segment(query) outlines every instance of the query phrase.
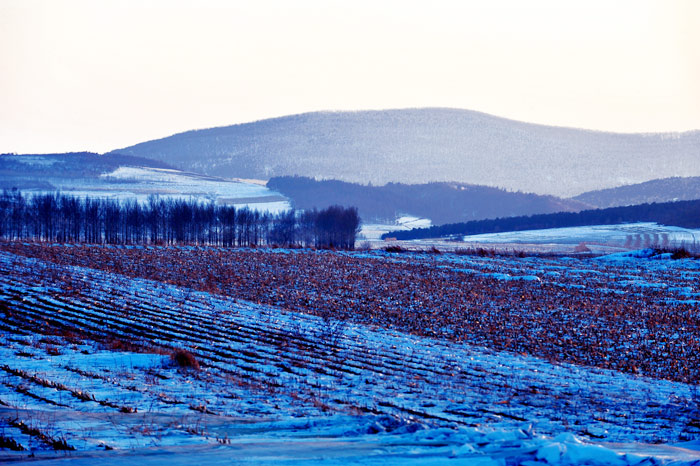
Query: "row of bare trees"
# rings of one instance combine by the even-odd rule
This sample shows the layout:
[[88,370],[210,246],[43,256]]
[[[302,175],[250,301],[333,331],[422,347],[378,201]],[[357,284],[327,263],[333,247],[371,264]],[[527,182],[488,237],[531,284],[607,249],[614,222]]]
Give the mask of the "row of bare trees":
[[71,196],[59,193],[24,196],[19,190],[5,191],[0,196],[0,238],[15,240],[27,239],[41,241],[101,244],[210,245],[227,247],[261,245],[297,246],[326,248],[353,249],[360,224],[357,209],[334,206],[321,210],[310,210],[299,212],[292,210],[274,214],[250,209],[189,200],[151,196],[144,204],[131,200],[122,201],[110,199]]

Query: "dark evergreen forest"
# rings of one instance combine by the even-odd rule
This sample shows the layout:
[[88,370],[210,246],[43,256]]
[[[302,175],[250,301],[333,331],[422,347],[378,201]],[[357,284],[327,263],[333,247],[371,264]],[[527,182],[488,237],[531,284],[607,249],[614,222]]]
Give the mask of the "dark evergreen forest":
[[311,178],[297,176],[271,177],[266,186],[281,193],[292,200],[294,207],[299,209],[322,208],[332,205],[352,205],[357,207],[362,218],[368,222],[392,220],[399,216],[407,214],[431,219],[433,223],[440,224],[500,217],[505,217],[569,211],[578,211],[592,206],[576,201],[529,193],[511,192],[493,187],[441,182],[411,185],[398,183],[389,183],[383,186],[369,186],[334,180],[315,180]]
[[0,198],[0,238],[11,240],[24,240],[102,244],[203,245],[230,247],[268,245],[347,249],[353,249],[361,220],[355,207],[331,206],[323,210],[291,211],[273,214],[254,210],[179,199],[152,197],[144,205],[133,201],[121,201],[106,199],[80,198],[57,193],[24,197],[19,190],[4,190]]
[[691,228],[700,228],[700,200],[660,203],[654,203],[631,206],[602,209],[587,210],[575,213],[561,213],[503,218],[448,224],[426,228],[392,232],[385,234],[382,238],[393,237],[401,240],[455,236],[554,228],[596,225],[609,225],[625,223],[646,222],[655,222],[660,224]]

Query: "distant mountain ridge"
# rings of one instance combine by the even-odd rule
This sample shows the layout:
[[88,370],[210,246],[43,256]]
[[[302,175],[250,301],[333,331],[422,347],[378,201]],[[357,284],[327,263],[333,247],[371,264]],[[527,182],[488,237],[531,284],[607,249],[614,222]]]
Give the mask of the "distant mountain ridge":
[[365,223],[392,221],[398,216],[405,215],[428,218],[435,224],[451,223],[499,217],[506,217],[559,212],[572,212],[591,207],[581,202],[561,199],[551,196],[511,192],[491,187],[450,183],[434,183],[411,185],[392,183],[382,186],[368,186],[333,180],[316,180],[306,177],[276,177],[269,180],[267,187],[281,193],[290,199],[295,208],[300,209],[325,208],[334,204],[357,206],[361,217]]
[[163,161],[185,170],[218,176],[265,179],[277,176],[297,175],[379,185],[394,182],[417,184],[440,181],[493,186],[510,190],[569,197],[589,191],[672,176],[700,176],[700,131],[669,134],[624,134],[548,126],[520,122],[468,110],[436,108],[398,110],[307,113],[229,126],[187,132],[113,151]]
[[653,180],[642,183],[622,186],[601,190],[586,192],[571,199],[601,208],[642,204],[647,203],[691,200],[700,199],[700,177],[673,177]]

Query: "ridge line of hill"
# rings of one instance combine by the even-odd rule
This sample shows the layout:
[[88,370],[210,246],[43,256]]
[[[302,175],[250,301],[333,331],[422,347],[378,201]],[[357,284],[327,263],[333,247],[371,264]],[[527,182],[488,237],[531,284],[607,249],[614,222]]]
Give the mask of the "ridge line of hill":
[[444,182],[497,186],[510,190],[570,197],[589,191],[673,176],[700,176],[700,130],[677,133],[617,133],[543,125],[507,119],[471,110],[429,108],[340,112],[313,112],[180,133],[113,151],[164,161],[184,170],[219,176],[258,179],[296,175],[378,185],[394,182],[408,184]]

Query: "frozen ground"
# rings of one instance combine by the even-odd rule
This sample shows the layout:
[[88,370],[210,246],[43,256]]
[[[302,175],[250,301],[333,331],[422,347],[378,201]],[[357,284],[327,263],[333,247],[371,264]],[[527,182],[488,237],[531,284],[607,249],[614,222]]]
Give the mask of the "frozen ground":
[[[153,281],[74,266],[63,266],[0,252],[0,435],[26,449],[18,452],[0,450],[0,460],[24,460],[31,451],[43,464],[132,464],[215,464],[234,462],[244,464],[654,464],[700,460],[695,441],[700,437],[697,392],[695,386],[571,364],[554,364],[539,358],[397,332],[380,327],[346,323]],[[501,278],[533,272],[557,280],[592,272],[566,261],[498,260],[441,255],[434,258],[442,267],[472,267],[490,262]],[[633,276],[638,290],[646,282],[658,283],[660,272],[687,277],[698,271],[693,261],[647,260],[643,254],[626,254],[603,259]],[[167,354],[180,347],[190,350],[203,366],[199,371],[177,368]],[[55,452],[56,444],[76,449]],[[387,256],[387,260],[407,261],[411,258]],[[658,446],[648,443],[676,439]],[[546,275],[549,268],[561,275]]]

